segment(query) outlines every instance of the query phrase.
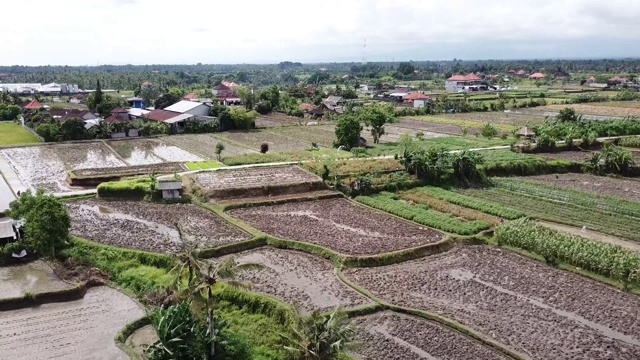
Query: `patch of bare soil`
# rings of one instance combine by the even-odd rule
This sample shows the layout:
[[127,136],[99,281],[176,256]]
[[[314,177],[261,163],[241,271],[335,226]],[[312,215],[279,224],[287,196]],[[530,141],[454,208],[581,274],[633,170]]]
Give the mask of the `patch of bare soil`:
[[310,201],[316,199],[323,199],[336,197],[343,197],[342,193],[332,190],[321,190],[319,191],[313,191],[302,193],[287,194],[268,196],[263,196],[243,198],[228,199],[221,201],[217,201],[216,204],[226,205],[237,204],[248,204],[269,202],[290,201]]
[[599,103],[598,105],[586,104],[576,104],[550,105],[537,108],[535,110],[558,112],[563,109],[569,107],[574,109],[578,114],[593,115],[617,117],[626,117],[631,116],[636,117],[640,116],[640,107],[622,107],[615,104]]
[[153,172],[160,173],[171,173],[184,171],[185,167],[180,163],[163,163],[159,164],[142,165],[132,166],[126,166],[106,168],[93,168],[74,170],[73,173],[77,176],[85,177],[92,176],[99,176],[112,175],[149,174]]
[[78,262],[74,258],[69,258],[62,262],[57,262],[53,264],[53,270],[56,275],[65,281],[77,283],[85,283],[90,286],[105,285],[110,278],[108,274],[97,268],[85,265]]
[[640,298],[595,281],[570,273],[492,246],[477,245],[473,246],[460,246],[448,252],[422,259],[384,267],[349,269],[344,274],[377,296],[391,303],[437,313],[455,320],[533,358],[540,359],[639,359],[640,353]]
[[24,296],[26,292],[33,294],[44,293],[72,288],[73,285],[59,279],[54,273],[53,269],[43,261],[39,260],[22,265],[0,267],[0,299],[13,298]]
[[132,349],[134,352],[136,354],[142,358],[146,349],[160,339],[152,325],[147,325],[137,330],[130,336],[126,340],[125,345]]
[[556,230],[578,236],[602,242],[604,242],[616,245],[632,250],[640,252],[640,244],[622,239],[617,237],[600,233],[592,230],[586,229],[582,229],[566,225],[554,223],[549,222],[539,221],[540,224],[554,230]]
[[[184,250],[182,239],[186,239],[191,247],[200,248],[210,248],[230,243],[250,239],[249,235],[227,222],[210,211],[191,204],[176,204],[168,205],[137,201],[103,201],[93,199],[67,203],[72,222],[71,232],[75,235],[98,242],[115,246],[155,252],[176,253]],[[183,238],[181,239],[178,226],[182,232]]]
[[322,182],[321,178],[296,166],[288,166],[284,167],[262,167],[232,170],[221,170],[210,172],[199,173],[195,175],[195,182],[202,187],[209,198],[216,200],[224,200],[251,197],[257,197],[305,192],[324,189],[325,185]]
[[262,206],[243,209],[231,210],[230,214],[269,234],[283,238],[320,245],[341,253],[351,255],[372,255],[405,249],[436,242],[443,238],[443,234],[438,232],[353,203],[345,199],[328,199],[315,201],[292,203],[270,206]]
[[454,330],[432,321],[417,317],[390,312],[383,312],[355,319],[353,323],[361,329],[357,340],[364,343],[362,347],[356,351],[356,355],[359,359],[376,360],[452,359],[480,360],[499,359],[508,359],[508,357],[485,345]]
[[587,174],[579,174],[570,173],[566,174],[557,174],[533,176],[522,178],[528,180],[533,180],[566,189],[571,189],[589,192],[599,195],[613,196],[629,200],[640,201],[640,182],[630,179],[606,177]]
[[140,318],[145,315],[144,310],[134,301],[118,291],[107,287],[90,288],[83,299],[69,302],[45,304],[37,307],[4,312],[0,312],[0,357],[4,359],[21,360],[46,359],[71,360],[85,359],[102,360],[128,360],[128,356],[116,346],[114,339],[117,333],[127,324]]
[[[461,126],[454,125],[441,123],[431,122],[421,120],[408,117],[402,117],[399,122],[394,125],[401,127],[422,131],[426,131],[445,134],[452,135],[463,135],[463,131]],[[480,132],[480,128],[467,128],[467,132],[470,136]]]
[[275,249],[267,247],[243,252],[232,256],[239,263],[255,263],[263,265],[263,268],[240,274],[237,279],[250,282],[253,286],[253,290],[274,296],[289,304],[298,306],[303,313],[308,314],[314,311],[327,312],[333,310],[339,306],[348,309],[369,305],[373,305],[373,301],[365,297],[341,282],[335,274],[333,265],[328,261],[319,257],[295,251]]

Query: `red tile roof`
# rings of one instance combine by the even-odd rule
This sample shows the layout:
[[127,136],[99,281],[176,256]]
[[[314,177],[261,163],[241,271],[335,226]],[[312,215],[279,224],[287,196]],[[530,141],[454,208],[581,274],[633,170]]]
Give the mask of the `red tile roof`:
[[521,70],[517,71],[517,74],[520,75],[525,75],[526,73],[526,71],[524,70]]
[[161,122],[177,116],[182,114],[176,112],[165,110],[160,109],[156,109],[143,116],[143,117],[153,121],[156,121]]
[[129,122],[129,118],[125,118],[119,115],[115,115],[115,114],[108,117],[104,120],[107,124],[113,124],[120,123]]
[[481,78],[475,74],[471,73],[465,76],[463,75],[455,75],[446,80],[450,81],[477,81],[481,80]]
[[615,76],[615,77],[608,80],[611,82],[628,82],[629,80],[628,78],[624,77]]
[[35,110],[42,108],[43,106],[41,103],[34,99],[35,100],[30,101],[27,105],[24,106],[24,109]]
[[404,97],[403,99],[407,101],[422,100],[429,100],[430,98],[430,97],[426,95],[419,92],[414,92]]
[[200,98],[198,97],[200,96],[195,93],[189,93],[182,98],[185,100],[190,100],[188,101],[194,100]]
[[221,83],[213,88],[213,90],[223,91],[225,90],[227,91],[232,90],[229,87]]
[[143,82],[142,86],[153,86],[153,83],[148,81],[144,81],[146,82]]
[[225,80],[221,82],[223,83],[222,84],[230,88],[236,88],[240,86],[240,85],[234,82],[229,82]]
[[309,103],[303,103],[299,105],[299,107],[301,110],[310,111],[314,109],[314,105]]
[[529,78],[534,79],[541,79],[545,77],[545,75],[539,72],[537,72],[535,73],[530,75]]
[[126,113],[128,113],[128,110],[121,108],[120,109],[119,107],[114,109],[110,112],[113,114]]

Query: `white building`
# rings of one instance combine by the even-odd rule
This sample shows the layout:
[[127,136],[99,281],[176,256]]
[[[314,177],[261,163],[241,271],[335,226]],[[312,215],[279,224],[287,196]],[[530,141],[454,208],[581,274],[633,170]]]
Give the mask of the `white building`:
[[478,76],[472,73],[465,76],[463,75],[455,75],[449,78],[445,82],[445,89],[450,92],[456,92],[462,90],[464,90],[482,85],[482,79]]
[[164,110],[169,111],[176,112],[182,114],[189,114],[199,116],[208,116],[209,112],[209,106],[198,102],[182,100],[178,102],[164,109]]

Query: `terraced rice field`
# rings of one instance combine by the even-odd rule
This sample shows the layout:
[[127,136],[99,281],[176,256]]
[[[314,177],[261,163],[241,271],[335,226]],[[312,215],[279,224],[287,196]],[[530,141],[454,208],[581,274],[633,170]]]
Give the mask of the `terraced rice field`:
[[[544,122],[545,117],[540,115],[521,114],[509,112],[475,112],[469,113],[450,114],[444,115],[445,118],[470,121],[476,122],[482,125],[486,124],[487,122],[492,124],[507,125],[515,127],[520,127],[526,125],[530,125],[540,124]],[[439,115],[438,115],[438,117],[444,117]]]
[[49,192],[67,192],[77,190],[66,183],[67,171],[76,167],[83,168],[97,167],[104,168],[125,166],[126,164],[121,161],[100,141],[80,144],[62,144],[2,149],[0,154],[10,165],[22,183],[27,187],[37,189],[41,188]]
[[328,125],[320,125],[298,126],[283,127],[274,129],[269,129],[268,132],[285,136],[298,141],[307,142],[307,148],[311,148],[311,144],[315,142],[319,146],[330,148],[333,148],[333,143],[336,139],[335,132],[335,124],[330,124]]
[[621,198],[640,202],[640,181],[629,179],[614,178],[590,175],[591,174],[553,174],[551,175],[543,175],[526,177],[522,178],[524,180],[537,182],[558,187],[564,189],[569,189],[583,191],[599,195],[613,196]]
[[231,256],[239,263],[255,263],[263,265],[262,269],[247,272],[238,275],[238,280],[247,281],[253,285],[253,290],[273,296],[289,304],[299,306],[303,313],[308,314],[314,311],[326,312],[331,311],[340,306],[346,309],[350,309],[374,304],[373,302],[341,282],[334,273],[334,267],[332,263],[319,257],[295,251],[265,247],[244,252]]
[[[250,239],[249,235],[220,218],[212,212],[191,204],[180,204],[166,205],[143,202],[119,201],[84,200],[67,203],[72,222],[72,234],[90,240],[113,246],[164,253],[176,253],[184,251],[184,241],[188,242],[188,248],[211,248],[230,243]],[[181,239],[177,226],[181,231],[183,235]]]
[[[604,116],[617,117],[626,117],[631,116],[636,117],[640,116],[640,106],[630,106],[634,103],[604,102],[603,103],[585,104],[552,105],[536,108],[536,111],[557,112],[568,107],[572,108],[579,114]],[[621,106],[621,104],[630,104],[626,105]]]
[[274,112],[269,114],[259,116],[256,120],[256,128],[265,128],[286,126],[290,126],[299,125],[301,121],[304,123],[307,119],[300,118],[286,115],[287,114],[277,113]]
[[308,202],[293,203],[271,206],[263,206],[233,210],[228,212],[233,216],[268,234],[282,238],[305,242],[322,246],[343,254],[354,255],[372,255],[405,249],[436,242],[442,239],[443,235],[437,231],[395,218],[389,215],[356,205],[346,199],[328,199]]
[[217,155],[215,152],[217,143],[223,142],[224,149],[221,154],[223,157],[240,155],[259,152],[257,150],[253,150],[235,145],[215,138],[209,134],[187,134],[185,135],[174,135],[162,138],[162,140],[166,143],[174,145],[191,153],[206,159],[216,159]]
[[226,144],[228,143],[244,147],[256,151],[260,151],[261,144],[266,143],[269,145],[269,153],[305,150],[310,148],[310,143],[293,139],[283,135],[276,134],[262,130],[254,130],[250,131],[236,131],[217,133],[213,136]]
[[137,139],[135,140],[129,140],[109,141],[108,144],[128,165],[144,165],[168,162],[202,161],[203,159],[195,155],[176,146],[169,145],[158,139]]
[[468,134],[473,135],[479,132],[479,127],[466,127],[458,125],[449,124],[432,122],[422,120],[410,117],[402,117],[396,125],[400,127],[426,132],[432,132],[453,135],[463,135],[463,128],[466,128]]
[[67,289],[74,286],[61,280],[54,274],[52,268],[48,266],[45,262],[39,260],[27,264],[7,267],[0,267],[0,299],[19,297],[24,296],[25,292],[35,294]]
[[474,246],[460,246],[444,253],[417,260],[384,267],[348,269],[344,274],[350,279],[385,301],[402,306],[416,308],[445,316],[535,359],[637,359],[640,355],[640,298],[600,283],[491,246],[478,245]]
[[507,356],[483,344],[456,331],[437,323],[418,317],[389,312],[383,312],[355,319],[353,323],[361,329],[357,340],[363,343],[362,347],[356,351],[356,358],[364,360],[402,360],[435,359],[459,359],[476,360],[509,359]]
[[83,359],[128,359],[127,355],[115,345],[114,338],[126,325],[144,316],[145,312],[137,303],[122,293],[109,287],[104,286],[88,290],[84,298],[76,301],[46,304],[36,307],[4,312],[0,312],[0,358],[17,360],[50,359],[70,360]]

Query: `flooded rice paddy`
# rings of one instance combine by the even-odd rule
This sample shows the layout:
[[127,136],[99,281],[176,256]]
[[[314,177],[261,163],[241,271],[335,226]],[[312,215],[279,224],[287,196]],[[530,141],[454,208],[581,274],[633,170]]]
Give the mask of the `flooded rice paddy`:
[[27,264],[7,267],[0,267],[0,299],[12,298],[24,296],[26,292],[34,294],[49,292],[67,289],[74,286],[59,279],[48,265],[42,261],[38,260]]

